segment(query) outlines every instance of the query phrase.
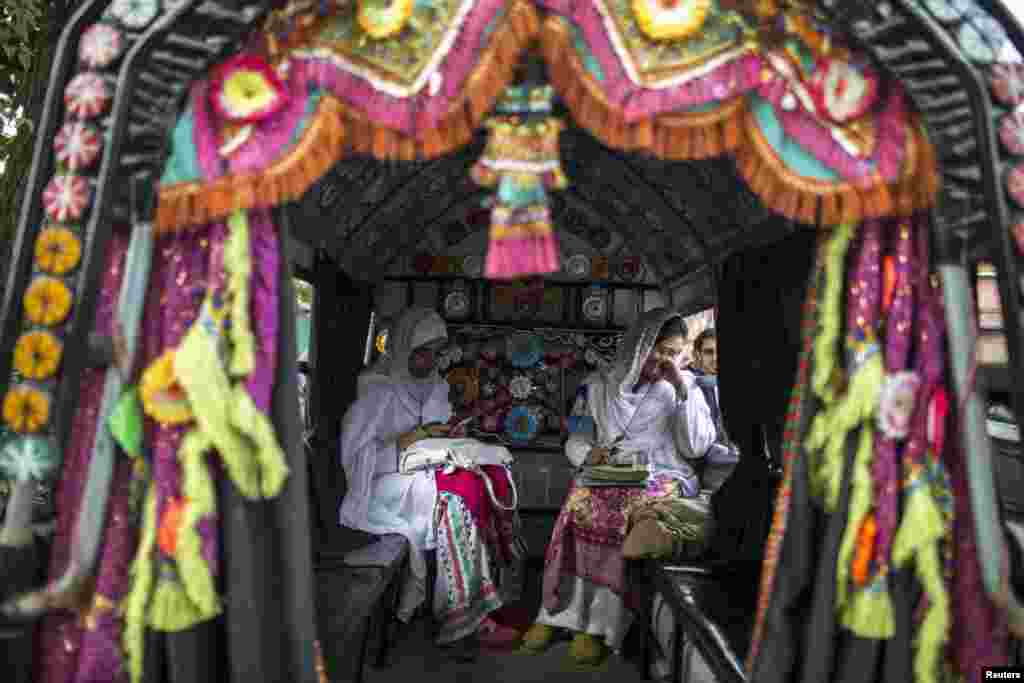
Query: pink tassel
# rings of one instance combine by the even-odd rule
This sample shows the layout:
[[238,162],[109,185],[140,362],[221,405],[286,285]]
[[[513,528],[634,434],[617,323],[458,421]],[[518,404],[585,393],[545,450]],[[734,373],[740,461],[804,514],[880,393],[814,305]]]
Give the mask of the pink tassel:
[[540,275],[558,271],[560,267],[557,236],[552,232],[547,235],[522,238],[491,240],[489,244],[484,275],[490,279],[515,279],[532,275]]

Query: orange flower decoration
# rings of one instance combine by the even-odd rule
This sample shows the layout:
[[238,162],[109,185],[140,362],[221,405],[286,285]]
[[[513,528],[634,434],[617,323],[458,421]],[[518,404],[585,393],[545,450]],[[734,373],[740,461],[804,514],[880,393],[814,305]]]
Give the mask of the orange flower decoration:
[[177,547],[179,531],[188,505],[187,499],[176,497],[169,500],[164,509],[158,531],[157,542],[160,549],[165,555],[173,557]]
[[164,353],[143,372],[140,384],[140,393],[145,413],[163,425],[175,425],[190,422],[193,418],[192,410],[182,387],[178,384],[174,370],[174,350]]
[[27,317],[32,322],[39,325],[53,326],[62,323],[67,317],[70,311],[72,299],[71,293],[67,286],[60,280],[52,277],[38,277],[30,285],[24,296],[24,305]]
[[858,585],[865,585],[869,576],[870,564],[874,550],[877,527],[875,516],[871,513],[863,522],[859,531],[856,545],[855,554],[852,564],[852,573],[854,582]]
[[44,331],[34,331],[21,335],[16,344],[14,354],[14,364],[16,369],[21,375],[30,379],[39,380],[47,379],[55,374],[60,362],[62,354],[62,344],[52,333]]
[[46,228],[40,233],[35,246],[35,259],[37,267],[41,270],[54,275],[63,275],[71,271],[79,264],[81,256],[81,243],[77,235],[69,229],[61,226],[51,226]]
[[47,424],[50,414],[50,399],[44,392],[27,386],[15,386],[8,391],[4,399],[2,410],[4,422],[17,433],[37,433]]

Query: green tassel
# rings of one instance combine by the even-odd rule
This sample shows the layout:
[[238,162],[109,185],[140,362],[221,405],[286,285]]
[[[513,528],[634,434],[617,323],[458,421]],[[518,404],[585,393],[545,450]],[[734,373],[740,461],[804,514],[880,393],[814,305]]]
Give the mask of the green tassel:
[[929,605],[916,639],[916,650],[914,660],[915,680],[919,683],[938,683],[944,658],[944,651],[950,628],[949,599],[945,588],[939,550],[937,544],[919,551],[917,559],[917,574],[929,598]]
[[898,567],[906,566],[911,560],[915,561],[915,571],[929,600],[929,605],[917,636],[914,664],[916,680],[922,683],[935,683],[938,679],[949,631],[949,600],[943,577],[939,546],[946,532],[944,516],[931,494],[930,487],[917,476],[911,485],[912,489],[907,497],[901,523],[894,540],[892,553],[894,565]]
[[258,409],[244,385],[239,384],[234,387],[231,418],[233,426],[248,438],[254,448],[253,455],[259,471],[260,491],[265,498],[277,497],[283,487],[289,473],[284,454],[278,442],[272,425],[267,416]]
[[182,468],[182,492],[188,503],[179,532],[175,558],[185,594],[193,604],[200,621],[210,620],[221,613],[221,605],[212,573],[202,554],[202,540],[198,530],[198,522],[216,512],[216,492],[205,461],[205,454],[211,445],[194,431],[184,437],[178,455]]
[[167,632],[176,632],[188,629],[203,621],[202,616],[186,593],[184,587],[179,581],[162,576],[157,582],[150,608],[149,625],[155,630]]
[[838,357],[838,343],[840,336],[843,302],[845,257],[854,233],[854,226],[850,224],[842,224],[834,229],[825,248],[825,287],[821,298],[819,319],[820,329],[814,344],[814,367],[812,381],[814,392],[827,405],[834,399],[832,380]]
[[129,592],[124,601],[124,623],[122,635],[122,644],[128,663],[131,683],[140,683],[142,676],[147,609],[154,580],[152,556],[157,534],[156,522],[157,508],[155,485],[150,484],[145,499],[141,533],[138,549],[130,570],[131,584]]
[[125,388],[108,419],[108,427],[113,437],[121,449],[131,458],[136,458],[141,455],[143,446],[143,416],[142,405],[137,386],[133,386]]
[[853,465],[850,502],[846,525],[842,537],[836,568],[836,607],[841,613],[846,607],[850,577],[850,566],[860,528],[871,507],[871,476],[870,469],[874,432],[868,425],[861,429],[857,450]]
[[232,303],[230,336],[232,347],[232,353],[230,363],[230,372],[233,377],[248,377],[255,367],[255,344],[249,321],[249,287],[251,272],[250,236],[247,212],[240,210],[233,213],[228,220],[230,234],[225,244],[224,255],[224,266],[228,276],[228,293]]
[[[885,376],[882,355],[879,351],[866,360],[853,376],[845,394],[831,409],[817,415],[806,443],[808,452],[816,454],[811,476],[813,494],[825,503],[826,511],[835,511],[841,485],[843,457],[847,435],[859,425],[870,421],[877,408],[879,393]],[[868,443],[865,456],[869,467],[872,457],[872,444]]]
[[859,637],[871,639],[889,639],[895,634],[895,620],[892,603],[885,584],[885,576],[876,576],[873,583],[854,592],[840,617],[840,623]]

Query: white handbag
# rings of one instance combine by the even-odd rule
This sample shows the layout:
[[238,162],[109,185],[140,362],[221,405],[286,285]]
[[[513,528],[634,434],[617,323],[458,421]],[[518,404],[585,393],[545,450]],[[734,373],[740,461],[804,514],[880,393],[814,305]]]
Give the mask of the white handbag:
[[518,495],[513,479],[509,476],[513,498],[511,506],[503,504],[495,494],[489,477],[485,476],[479,467],[487,465],[509,466],[514,460],[509,450],[503,446],[486,444],[475,439],[463,438],[429,438],[418,441],[399,455],[399,474],[410,474],[425,469],[441,468],[448,472],[461,469],[477,472],[482,476],[491,501],[496,507],[506,511],[513,511],[518,509]]

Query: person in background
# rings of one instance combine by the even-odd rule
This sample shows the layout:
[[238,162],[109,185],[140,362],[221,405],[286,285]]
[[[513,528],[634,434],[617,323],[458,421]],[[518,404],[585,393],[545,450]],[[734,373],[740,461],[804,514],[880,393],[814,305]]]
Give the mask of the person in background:
[[650,474],[646,488],[609,486],[593,487],[573,485],[559,516],[546,552],[543,582],[543,605],[523,644],[527,651],[540,652],[550,644],[559,628],[575,633],[569,656],[580,664],[601,662],[609,649],[619,650],[634,616],[633,596],[626,586],[626,547],[640,527],[630,530],[632,521],[642,518],[675,546],[702,541],[704,515],[694,514],[692,506],[663,503],[697,497],[701,486],[694,466],[714,442],[716,430],[707,404],[700,391],[689,391],[680,363],[686,341],[686,325],[677,313],[657,308],[644,314],[622,341],[615,364],[610,369],[585,378],[578,393],[572,423],[576,425],[566,445],[566,455],[575,466],[637,461],[647,464]]
[[[349,486],[340,509],[340,524],[374,534],[402,534],[411,543],[410,574],[400,601],[398,618],[407,624],[426,597],[426,551],[436,548],[438,565],[434,610],[440,625],[437,644],[451,647],[452,656],[463,661],[475,658],[481,639],[497,645],[518,639],[519,634],[495,622],[490,615],[502,606],[494,575],[497,559],[507,564],[511,557],[512,517],[493,507],[481,476],[460,469],[450,473],[430,469],[407,474],[398,473],[399,454],[424,438],[449,436],[448,420],[452,417],[448,383],[437,373],[437,355],[447,342],[446,325],[436,311],[416,307],[404,313],[393,328],[386,356],[359,377],[359,396],[342,419],[341,458]],[[484,465],[483,469],[500,498],[509,499],[510,485],[505,468]]]
[[715,328],[705,328],[696,338],[693,345],[694,360],[685,372],[688,383],[692,383],[702,394],[709,407],[716,430],[715,444],[709,450],[704,464],[702,481],[705,491],[710,494],[720,488],[732,473],[739,460],[739,451],[728,437],[721,412],[718,388],[718,363],[717,334]]

